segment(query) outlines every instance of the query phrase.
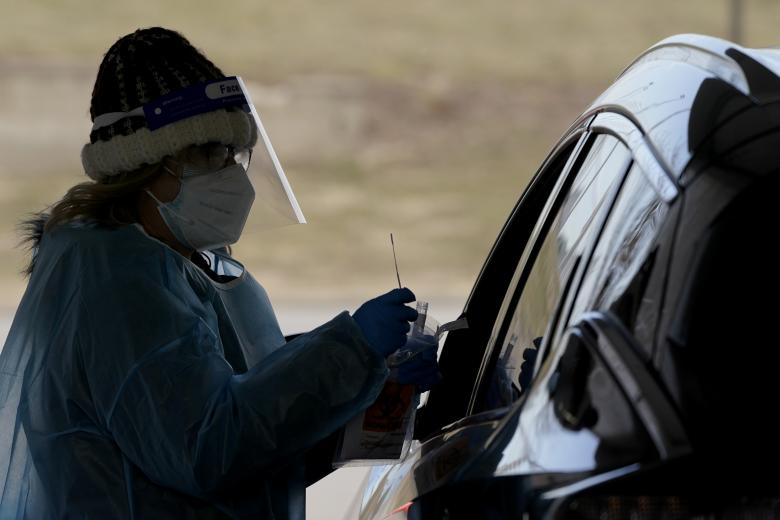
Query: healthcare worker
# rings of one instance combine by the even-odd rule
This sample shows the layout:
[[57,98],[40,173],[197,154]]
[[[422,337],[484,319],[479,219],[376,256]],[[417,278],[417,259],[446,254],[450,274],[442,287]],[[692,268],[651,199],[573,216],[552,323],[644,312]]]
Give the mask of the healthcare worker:
[[[50,211],[27,224],[33,251],[29,282],[0,357],[0,520],[28,518],[303,518],[307,464],[341,426],[373,402],[389,376],[385,358],[403,345],[416,312],[406,304],[415,300],[409,289],[398,289],[366,302],[351,315],[345,311],[323,325],[286,343],[264,290],[225,248],[238,239],[249,214],[260,214],[260,223],[303,222],[302,215],[240,78],[229,78],[177,32],[152,27],[124,36],[109,49],[100,66],[91,99],[92,130],[81,157],[91,181],[74,187]],[[438,377],[435,355],[418,356],[399,372],[398,379],[428,389]]]

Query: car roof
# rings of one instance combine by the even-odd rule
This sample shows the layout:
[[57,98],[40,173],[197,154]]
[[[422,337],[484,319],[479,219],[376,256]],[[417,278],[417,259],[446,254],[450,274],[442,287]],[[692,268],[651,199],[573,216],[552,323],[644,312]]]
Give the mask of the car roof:
[[[622,113],[633,120],[642,130],[656,152],[656,156],[672,178],[678,179],[702,142],[695,140],[689,143],[690,129],[697,125],[696,118],[707,119],[705,125],[712,125],[726,118],[712,118],[712,110],[693,110],[697,100],[703,93],[702,85],[710,87],[716,82],[754,106],[780,100],[780,49],[756,49],[746,48],[719,38],[693,34],[682,34],[662,40],[643,53],[621,73],[615,81],[581,116],[581,121],[598,112],[613,111]],[[725,102],[710,95],[710,103]],[[710,105],[717,110],[723,107]]]

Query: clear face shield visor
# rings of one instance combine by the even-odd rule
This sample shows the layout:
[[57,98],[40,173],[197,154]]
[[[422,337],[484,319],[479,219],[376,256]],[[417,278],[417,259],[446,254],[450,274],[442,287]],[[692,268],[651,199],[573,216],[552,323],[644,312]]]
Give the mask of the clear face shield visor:
[[[153,132],[158,129],[187,118],[221,109],[240,110],[246,113],[254,124],[257,134],[257,141],[253,149],[237,149],[231,146],[221,148],[232,156],[229,162],[243,165],[255,191],[255,199],[244,229],[244,233],[292,224],[302,224],[306,221],[255,107],[252,102],[246,86],[240,77],[229,77],[190,86],[164,95],[127,114],[145,117],[148,129]],[[208,149],[213,143],[205,143],[189,149]],[[204,163],[199,156],[192,166],[198,167]]]

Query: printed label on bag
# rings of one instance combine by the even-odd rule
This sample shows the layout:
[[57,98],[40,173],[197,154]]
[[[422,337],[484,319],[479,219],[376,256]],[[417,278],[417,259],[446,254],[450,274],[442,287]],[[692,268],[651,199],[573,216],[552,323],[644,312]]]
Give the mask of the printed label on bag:
[[363,430],[374,432],[391,432],[402,428],[406,412],[408,411],[414,396],[414,385],[403,385],[388,380],[376,401],[364,413]]
[[402,385],[388,380],[381,393],[373,404],[361,414],[350,421],[345,427],[343,442],[339,459],[343,461],[361,459],[389,460],[400,458],[415,409],[415,385]]

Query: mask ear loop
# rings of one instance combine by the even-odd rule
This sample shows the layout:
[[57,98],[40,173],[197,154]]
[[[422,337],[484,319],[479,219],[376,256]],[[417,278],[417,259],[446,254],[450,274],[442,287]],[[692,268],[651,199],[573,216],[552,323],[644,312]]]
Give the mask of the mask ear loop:
[[169,161],[176,163],[178,166],[179,162],[174,159],[170,157],[168,157],[163,160],[162,165],[163,169],[169,174],[179,181],[181,183],[182,179],[181,178],[175,171],[171,169],[167,163]]
[[158,204],[158,206],[164,204],[148,189],[144,189],[144,192]]
[[[164,171],[173,177],[182,185],[182,179],[167,165],[166,161],[176,161],[169,157],[162,161],[162,167]],[[149,196],[159,205],[163,204],[148,188],[144,188],[144,192]]]

